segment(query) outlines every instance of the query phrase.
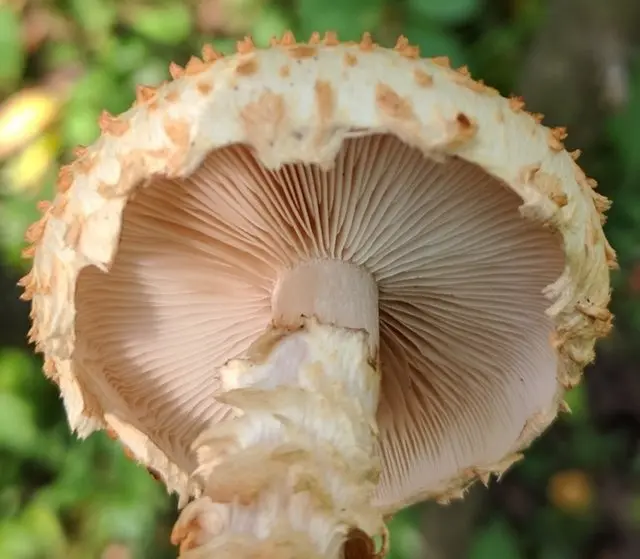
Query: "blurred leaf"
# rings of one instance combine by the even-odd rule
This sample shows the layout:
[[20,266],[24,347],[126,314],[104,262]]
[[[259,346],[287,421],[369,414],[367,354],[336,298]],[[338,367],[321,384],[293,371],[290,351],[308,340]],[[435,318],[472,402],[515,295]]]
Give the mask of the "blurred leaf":
[[3,174],[8,187],[8,192],[14,194],[23,193],[33,194],[41,187],[41,182],[52,167],[55,161],[60,144],[60,139],[57,133],[49,132],[42,135],[31,143],[18,154],[11,159],[5,168]]
[[447,56],[449,57],[453,66],[461,66],[467,63],[467,57],[464,51],[464,47],[454,34],[433,26],[424,26],[412,23],[409,23],[406,29],[406,35],[411,43],[416,44],[420,47],[421,55],[426,57]]
[[136,32],[148,39],[158,43],[169,45],[177,45],[187,40],[192,30],[192,13],[186,4],[176,2],[171,4],[152,7],[138,7],[133,10],[129,19],[129,23]]
[[[8,196],[0,205],[0,248],[4,253],[5,263],[14,266],[19,269],[25,267],[25,262],[21,255],[21,253],[25,245],[24,238],[24,234],[28,226],[38,219],[40,215],[33,200],[27,197],[19,196]],[[48,194],[43,194],[42,197],[46,198]]]
[[286,17],[277,9],[273,7],[265,8],[257,20],[252,30],[252,36],[257,45],[268,45],[272,36],[280,36],[291,26]]
[[0,556],[4,559],[38,559],[39,546],[38,542],[34,539],[28,528],[16,519],[13,519],[0,523]]
[[99,66],[86,73],[75,85],[71,93],[60,127],[63,144],[67,147],[90,144],[97,138],[99,131],[97,120],[100,113],[103,109],[116,113],[120,112],[128,106],[133,92],[124,87],[110,69],[103,66]]
[[32,411],[29,404],[25,401],[12,393],[6,392],[0,392],[0,448],[3,448],[22,453],[31,452],[38,437],[38,431],[35,423],[33,419]]
[[374,33],[381,19],[383,7],[383,0],[351,0],[347,2],[343,0],[300,0],[297,4],[297,13],[299,20],[299,25],[302,36],[309,37],[315,31],[334,30],[341,40],[358,40],[365,31]]
[[34,369],[33,363],[33,359],[24,351],[16,349],[7,348],[0,351],[0,393],[5,392],[11,392],[18,394],[27,383],[30,377],[28,373]]
[[214,38],[213,40],[209,41],[216,50],[226,55],[235,52],[236,45],[236,41],[232,39],[228,38]]
[[97,67],[84,74],[82,78],[78,80],[72,91],[69,103],[74,105],[70,107],[71,113],[77,105],[84,105],[95,109],[96,113],[103,108],[106,101],[112,97],[120,95],[119,88],[115,76],[107,68],[101,67]]
[[22,524],[28,528],[33,538],[38,542],[41,552],[54,557],[60,555],[65,545],[65,540],[64,531],[58,518],[53,510],[35,501],[26,508],[22,514]]
[[516,537],[513,531],[505,521],[500,519],[494,521],[485,528],[480,530],[473,540],[468,558],[471,559],[496,559],[500,558],[517,559],[522,559],[523,555],[519,548]]
[[512,25],[501,25],[489,29],[469,48],[470,56],[469,65],[474,74],[478,74],[488,83],[497,88],[504,94],[509,95],[513,90],[513,77],[519,73],[522,61],[523,41],[522,32]]
[[104,63],[115,73],[122,75],[127,75],[138,70],[146,64],[149,60],[149,53],[148,44],[142,38],[136,37],[114,37],[110,42],[110,48],[104,52]]
[[134,96],[135,86],[139,84],[150,85],[154,86],[159,84],[168,79],[168,66],[165,61],[153,58],[146,61],[144,65],[131,74],[128,91],[130,96]]
[[73,64],[79,64],[82,60],[83,54],[78,45],[72,42],[64,41],[48,43],[43,50],[43,58],[45,66],[49,70],[54,70],[67,67]]
[[109,33],[116,21],[117,13],[116,6],[114,2],[110,0],[70,0],[71,9],[73,14],[82,27],[91,37],[93,41],[98,40],[104,40]]
[[11,152],[19,149],[45,129],[58,114],[61,107],[61,99],[53,92],[43,88],[34,88],[36,89],[22,90],[11,97],[0,106],[0,158],[4,158]]
[[6,518],[14,516],[18,513],[21,505],[21,501],[20,488],[14,485],[5,485],[0,491],[0,521],[4,521]]
[[6,91],[15,86],[21,77],[23,70],[25,53],[24,55],[21,33],[21,25],[19,17],[10,5],[3,3],[0,8],[0,91]]
[[420,518],[419,507],[413,507],[404,510],[395,515],[390,522],[388,527],[392,535],[392,542],[391,549],[388,559],[412,559],[419,556],[423,551],[425,543],[419,527]]
[[621,459],[624,454],[624,446],[622,438],[622,433],[616,432],[609,433],[607,437],[601,437],[592,424],[586,423],[579,429],[575,429],[572,435],[571,446],[566,449],[571,457],[573,466],[586,468],[595,468],[611,466]]
[[132,542],[142,539],[152,530],[155,520],[155,512],[143,502],[136,502],[130,499],[119,502],[110,499],[94,501],[94,519],[90,527],[98,536],[102,543],[113,540]]
[[542,544],[543,548],[541,554],[540,559],[567,559],[572,556],[566,552],[568,551],[560,546],[552,544],[546,542]]
[[72,111],[68,111],[61,125],[61,133],[65,146],[72,147],[79,145],[87,145],[93,142],[97,137],[99,133],[99,128],[97,122],[97,116],[95,110],[81,106],[79,106]]
[[408,0],[408,7],[411,15],[417,15],[422,16],[436,23],[443,24],[458,24],[468,21],[476,15],[482,6],[482,0]]
[[583,422],[587,420],[589,416],[586,388],[586,384],[583,383],[576,386],[567,392],[565,394],[564,398],[572,412],[564,415],[565,420],[572,422]]

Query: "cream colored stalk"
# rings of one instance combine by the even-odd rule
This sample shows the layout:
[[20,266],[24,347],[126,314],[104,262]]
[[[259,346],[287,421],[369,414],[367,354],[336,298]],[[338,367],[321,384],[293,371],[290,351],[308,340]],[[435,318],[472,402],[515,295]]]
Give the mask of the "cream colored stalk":
[[380,377],[370,358],[366,333],[306,322],[301,328],[293,331],[273,330],[264,334],[242,359],[232,361],[220,370],[224,391],[219,400],[241,410],[242,415],[233,420],[214,425],[194,442],[200,465],[194,474],[202,479],[203,495],[185,507],[174,530],[174,543],[182,543],[182,557],[228,559],[259,557],[282,557],[318,559],[341,558],[345,541],[356,530],[372,537],[385,534],[382,513],[372,503],[380,472],[376,422]]

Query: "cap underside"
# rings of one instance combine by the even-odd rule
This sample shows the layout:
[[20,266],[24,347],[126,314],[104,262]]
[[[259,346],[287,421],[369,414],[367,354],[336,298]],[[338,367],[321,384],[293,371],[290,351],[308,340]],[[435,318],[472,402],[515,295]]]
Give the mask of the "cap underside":
[[75,356],[82,384],[99,400],[102,409],[123,410],[120,419],[138,428],[186,472],[195,468],[190,445],[206,423],[228,417],[232,410],[214,400],[220,388],[215,369],[247,349],[272,320],[271,293],[281,273],[313,260],[343,260],[368,270],[379,287],[382,397],[379,414],[383,473],[378,500],[385,509],[440,487],[469,467],[489,468],[512,450],[529,417],[552,406],[556,390],[557,356],[548,341],[553,329],[542,290],[563,272],[563,253],[557,238],[537,224],[523,219],[518,212],[520,197],[475,165],[453,158],[440,163],[386,134],[346,140],[333,169],[325,172],[312,165],[288,164],[276,171],[265,169],[246,146],[224,148],[209,155],[199,170],[186,180],[157,179],[126,206],[118,252],[108,275],[94,267],[84,268],[78,279]]

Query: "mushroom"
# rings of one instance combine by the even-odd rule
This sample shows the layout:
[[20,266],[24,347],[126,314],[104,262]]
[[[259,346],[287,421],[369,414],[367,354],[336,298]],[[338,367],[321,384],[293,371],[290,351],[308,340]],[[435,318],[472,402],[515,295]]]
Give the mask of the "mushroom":
[[394,49],[380,48],[367,33],[360,43],[340,43],[332,32],[299,44],[289,32],[267,49],[256,49],[249,39],[239,43],[236,54],[224,58],[208,47],[184,68],[171,64],[172,81],[158,88],[138,87],[135,105],[121,116],[101,115],[101,138],[60,171],[56,197],[27,235],[34,267],[21,283],[32,302],[32,339],[45,358],[45,372],[60,388],[71,428],[84,438],[97,429],[108,429],[136,460],[156,473],[169,490],[180,493],[182,512],[172,535],[184,558],[213,557],[338,558],[351,538],[360,538],[371,556],[374,538],[385,535],[385,518],[413,502],[459,498],[471,483],[502,474],[563,409],[563,393],[579,381],[583,367],[594,358],[594,342],[611,327],[609,271],[616,258],[601,229],[608,204],[563,147],[564,129],[548,129],[515,98],[507,99],[441,58],[424,59],[401,37]]

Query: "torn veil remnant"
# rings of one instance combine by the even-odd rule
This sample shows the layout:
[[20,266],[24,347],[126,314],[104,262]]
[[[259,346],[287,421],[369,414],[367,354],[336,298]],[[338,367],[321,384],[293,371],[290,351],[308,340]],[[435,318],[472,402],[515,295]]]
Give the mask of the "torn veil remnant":
[[565,130],[547,128],[516,99],[506,99],[441,58],[423,59],[402,37],[394,50],[378,47],[367,34],[360,43],[339,43],[332,33],[298,44],[290,33],[263,51],[244,40],[234,56],[222,57],[209,48],[183,68],[171,65],[173,81],[157,89],[139,88],[134,108],[119,116],[102,115],[100,139],[60,173],[59,192],[28,233],[34,265],[22,283],[32,304],[32,339],[45,356],[45,373],[60,386],[71,426],[83,437],[104,427],[187,504],[172,534],[184,557],[338,557],[351,534],[372,538],[385,534],[383,517],[419,500],[459,498],[470,483],[500,475],[563,408],[562,393],[579,381],[583,367],[592,360],[595,339],[609,331],[609,271],[616,259],[601,230],[607,203],[562,145]]

